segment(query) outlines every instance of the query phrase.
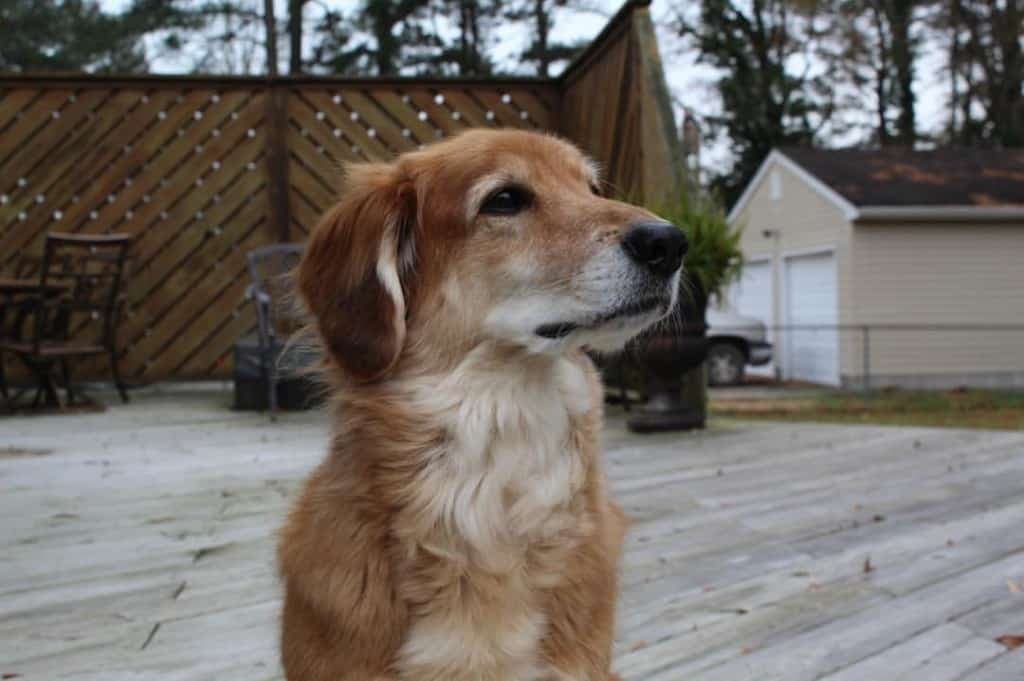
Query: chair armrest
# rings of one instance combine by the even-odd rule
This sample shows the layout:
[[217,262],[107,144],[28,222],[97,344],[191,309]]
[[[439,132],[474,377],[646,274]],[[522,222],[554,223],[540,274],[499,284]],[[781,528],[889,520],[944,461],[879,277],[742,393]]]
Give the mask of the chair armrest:
[[267,293],[260,289],[255,284],[251,284],[246,288],[245,295],[245,299],[250,300],[254,299],[258,302],[264,304],[268,304],[271,302],[271,298]]

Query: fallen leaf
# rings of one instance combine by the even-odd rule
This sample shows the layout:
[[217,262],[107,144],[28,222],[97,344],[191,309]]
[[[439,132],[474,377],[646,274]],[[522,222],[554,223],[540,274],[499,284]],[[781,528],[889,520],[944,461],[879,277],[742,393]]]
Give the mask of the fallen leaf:
[[863,572],[866,574],[871,573],[874,569],[874,568],[871,562],[870,556],[865,558],[863,566]]
[[1024,635],[1004,635],[994,639],[999,643],[1011,650],[1024,647]]
[[1007,585],[1011,593],[1018,594],[1022,593],[1022,589],[1019,583],[1012,579],[1007,578]]
[[634,652],[646,648],[649,644],[644,640],[640,640],[631,645],[629,649],[630,652]]
[[21,676],[20,674],[16,673],[3,673],[0,677],[1,678],[6,680],[7,679],[11,679],[20,678]]
[[955,543],[952,539],[948,539],[950,540],[947,540],[946,545],[948,547],[952,547],[956,544]]

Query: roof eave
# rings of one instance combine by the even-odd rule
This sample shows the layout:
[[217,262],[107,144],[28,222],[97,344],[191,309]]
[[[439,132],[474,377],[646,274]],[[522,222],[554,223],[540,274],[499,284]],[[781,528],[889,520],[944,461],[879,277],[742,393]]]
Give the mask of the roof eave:
[[1024,222],[1024,206],[976,206],[946,205],[944,206],[859,206],[852,218],[852,222],[860,224],[891,221],[900,222],[947,222],[951,223],[970,222]]

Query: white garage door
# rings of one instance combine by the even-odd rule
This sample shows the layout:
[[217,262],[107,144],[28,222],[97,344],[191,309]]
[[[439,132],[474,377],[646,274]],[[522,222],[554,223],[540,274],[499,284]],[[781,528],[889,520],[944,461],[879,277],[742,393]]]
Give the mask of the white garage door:
[[[838,323],[836,266],[833,253],[829,252],[785,258],[785,287],[784,316],[787,326],[833,326]],[[785,357],[783,371],[788,378],[832,385],[839,384],[838,331],[830,328],[814,329],[787,329],[783,342]]]
[[[760,320],[768,327],[767,338],[768,342],[774,342],[772,300],[773,302],[773,281],[771,260],[744,263],[741,280],[732,287],[730,299],[731,309],[740,315]],[[775,372],[774,362],[757,367],[747,366],[748,374],[764,376],[773,376]]]
[[770,261],[744,263],[741,279],[733,288],[732,303],[733,310],[740,315],[755,318],[770,326],[772,325],[772,288],[771,265]]

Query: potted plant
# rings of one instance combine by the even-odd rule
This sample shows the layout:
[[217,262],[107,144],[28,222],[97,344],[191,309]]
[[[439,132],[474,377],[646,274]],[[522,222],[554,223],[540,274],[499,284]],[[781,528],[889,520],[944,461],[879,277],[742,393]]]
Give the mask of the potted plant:
[[690,244],[680,281],[679,304],[665,320],[638,338],[628,350],[645,375],[647,402],[627,421],[631,431],[642,432],[702,428],[706,420],[706,380],[704,362],[707,353],[706,312],[708,300],[720,298],[731,283],[738,279],[743,263],[739,244],[741,230],[729,225],[724,211],[715,197],[679,191],[674,202],[653,208],[659,215],[685,231]]

